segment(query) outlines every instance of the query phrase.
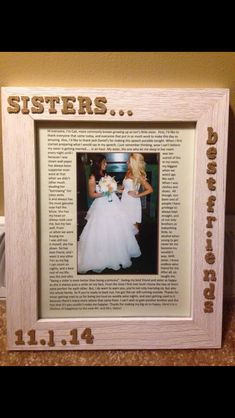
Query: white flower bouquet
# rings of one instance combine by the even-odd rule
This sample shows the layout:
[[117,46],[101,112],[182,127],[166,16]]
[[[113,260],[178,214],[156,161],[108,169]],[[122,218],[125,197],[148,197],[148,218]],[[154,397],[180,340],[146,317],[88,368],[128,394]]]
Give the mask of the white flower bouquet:
[[117,189],[117,183],[114,178],[108,175],[105,175],[105,176],[101,178],[98,184],[100,192],[101,192],[106,196],[108,197],[108,201],[111,202],[112,202],[112,193],[114,193]]

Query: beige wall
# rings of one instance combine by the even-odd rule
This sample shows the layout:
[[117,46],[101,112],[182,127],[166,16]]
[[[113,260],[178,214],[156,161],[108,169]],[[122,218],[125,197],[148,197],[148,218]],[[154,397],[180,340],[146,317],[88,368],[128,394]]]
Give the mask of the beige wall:
[[[231,94],[230,102],[231,106],[230,112],[229,133],[228,174],[226,212],[235,214],[235,195],[233,191],[235,187],[235,172],[234,168],[235,144],[235,52],[209,53],[186,52],[182,53],[176,52],[171,53],[157,52],[135,52],[72,53],[68,52],[62,53],[9,53],[1,52],[0,57],[0,86],[20,86],[83,87],[203,87],[223,87],[230,88]],[[4,214],[3,176],[2,159],[2,147],[0,138],[0,215]]]

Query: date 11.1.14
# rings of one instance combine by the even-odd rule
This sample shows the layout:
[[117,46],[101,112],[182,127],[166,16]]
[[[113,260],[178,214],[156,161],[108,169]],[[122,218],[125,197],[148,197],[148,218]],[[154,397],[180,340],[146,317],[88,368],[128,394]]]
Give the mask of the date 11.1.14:
[[[38,340],[36,338],[36,330],[32,329],[26,334],[30,337],[29,338],[26,342],[23,337],[23,331],[20,329],[15,332],[16,337],[15,344],[18,346],[28,345],[32,346],[37,345],[53,347],[56,346],[55,340],[54,337],[54,331],[52,330],[48,330],[48,339],[43,339],[45,338]],[[71,345],[79,345],[80,343],[78,337],[78,330],[76,329],[72,329],[69,334],[70,334],[69,340],[63,339],[59,342],[64,346],[68,344]],[[94,337],[92,334],[91,328],[85,328],[83,332],[81,333],[80,338],[84,340],[88,344],[93,344]]]

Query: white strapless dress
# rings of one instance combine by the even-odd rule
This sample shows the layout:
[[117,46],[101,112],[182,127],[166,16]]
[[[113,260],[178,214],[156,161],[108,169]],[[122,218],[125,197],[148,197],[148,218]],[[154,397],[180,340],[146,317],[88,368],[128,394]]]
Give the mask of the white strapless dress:
[[116,270],[130,267],[132,264],[131,258],[140,256],[141,252],[137,241],[135,237],[135,229],[126,214],[119,199],[115,193],[112,193],[112,200],[110,203],[107,196],[96,198],[88,211],[86,218],[87,222],[80,236],[78,243],[78,273],[85,273],[90,270],[100,273],[106,268]]
[[127,214],[132,223],[133,224],[137,223],[141,223],[142,219],[142,214],[141,199],[139,198],[135,198],[129,195],[128,192],[131,191],[136,191],[138,192],[140,185],[135,186],[134,182],[133,180],[129,178],[125,178],[123,181],[124,191],[123,190],[121,202],[123,208]]

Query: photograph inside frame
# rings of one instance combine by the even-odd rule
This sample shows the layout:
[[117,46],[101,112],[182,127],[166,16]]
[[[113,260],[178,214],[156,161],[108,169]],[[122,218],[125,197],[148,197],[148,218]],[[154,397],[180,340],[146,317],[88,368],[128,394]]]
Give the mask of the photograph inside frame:
[[74,317],[138,317],[148,316],[189,317],[191,312],[191,278],[194,165],[195,153],[195,125],[191,123],[133,123],[41,122],[37,124],[37,135],[36,139],[37,159],[39,274],[39,310],[41,318]]
[[157,247],[158,229],[157,225],[159,196],[158,185],[159,161],[159,153],[149,153],[145,154],[137,153],[104,152],[103,154],[97,153],[77,153],[77,182],[78,246],[78,274],[88,273],[119,274],[158,274],[158,251]]

